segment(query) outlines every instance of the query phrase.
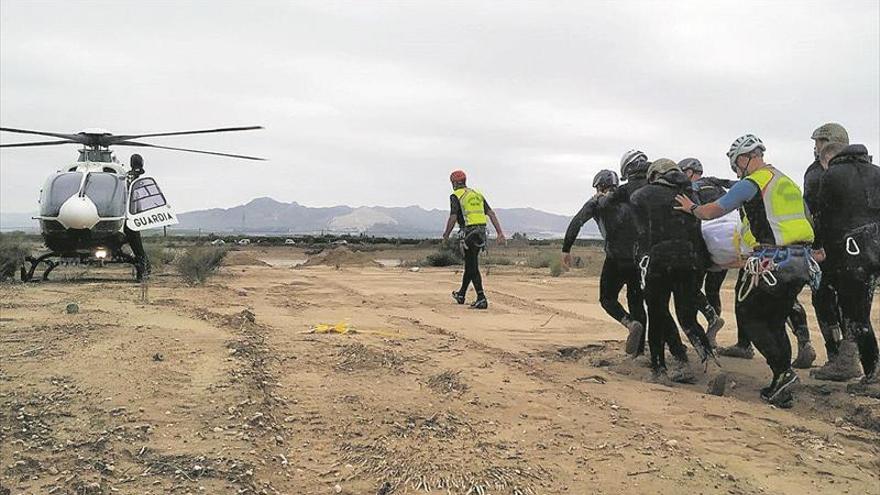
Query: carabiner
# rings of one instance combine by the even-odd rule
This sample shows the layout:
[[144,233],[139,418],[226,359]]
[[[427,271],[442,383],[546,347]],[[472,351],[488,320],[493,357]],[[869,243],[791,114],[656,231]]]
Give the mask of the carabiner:
[[850,236],[846,240],[846,252],[852,256],[856,256],[860,254],[860,248],[854,238]]

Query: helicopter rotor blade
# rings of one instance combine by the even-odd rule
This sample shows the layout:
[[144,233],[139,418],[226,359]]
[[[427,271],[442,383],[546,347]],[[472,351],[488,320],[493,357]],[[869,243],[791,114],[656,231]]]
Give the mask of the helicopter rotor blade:
[[117,146],[127,146],[146,147],[170,150],[196,153],[227,157],[261,161],[267,160],[264,158],[242,155],[216,152],[181,148],[157,145],[132,141],[120,141],[113,144]]
[[209,129],[201,130],[181,131],[143,134],[131,135],[110,136],[108,140],[109,144],[117,144],[122,141],[147,137],[153,137],[200,134],[227,132],[242,131],[263,129],[263,126],[245,126],[243,127],[236,127]]
[[51,133],[53,132],[38,131],[10,128],[0,127],[0,131],[10,132],[14,133],[25,134],[37,135],[61,138],[70,140],[77,143],[82,143],[82,136],[75,134]]
[[53,141],[31,142],[20,143],[4,144],[0,144],[0,148],[24,147],[39,146],[45,146],[63,144],[79,144],[78,142],[70,140],[62,140],[58,141]]

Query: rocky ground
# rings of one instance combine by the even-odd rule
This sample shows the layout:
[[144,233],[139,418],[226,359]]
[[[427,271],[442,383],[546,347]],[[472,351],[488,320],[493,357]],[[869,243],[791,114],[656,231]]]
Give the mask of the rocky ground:
[[[65,281],[0,286],[0,494],[216,494],[333,494],[452,493],[456,494],[713,493],[880,493],[880,399],[846,394],[845,384],[814,382],[803,372],[794,409],[776,410],[757,399],[770,374],[760,357],[750,361],[721,358],[723,368],[694,366],[698,379],[694,384],[669,386],[651,383],[644,363],[623,357],[623,329],[606,316],[597,301],[597,278],[571,274],[551,279],[546,272],[517,266],[493,268],[486,279],[492,308],[480,313],[454,304],[448,294],[460,276],[453,270],[331,266],[293,267],[274,258],[229,266],[204,286],[188,287],[175,275],[159,273],[145,287],[131,282],[120,272],[78,274]],[[723,371],[732,377],[723,397],[706,394],[708,382]],[[733,321],[718,338],[723,345],[735,340]],[[323,332],[322,323],[335,324],[346,333]],[[725,286],[726,308],[732,308],[732,290]],[[65,310],[71,302],[79,307],[72,315]]]

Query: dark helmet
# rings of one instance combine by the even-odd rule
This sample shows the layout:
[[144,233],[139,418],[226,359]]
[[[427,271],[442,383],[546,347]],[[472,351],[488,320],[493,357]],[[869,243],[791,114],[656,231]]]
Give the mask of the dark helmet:
[[683,171],[691,170],[696,173],[703,174],[703,168],[701,163],[698,159],[694,158],[686,158],[677,163],[679,168]]
[[594,188],[601,188],[601,189],[619,186],[619,178],[616,172],[606,169],[600,171],[594,176],[593,185]]
[[621,176],[628,177],[639,174],[644,174],[648,167],[648,160],[646,154],[638,150],[633,149],[624,153],[620,161]]
[[142,156],[138,154],[133,154],[130,158],[130,166],[132,170],[138,170],[142,171],[144,168],[144,162]]

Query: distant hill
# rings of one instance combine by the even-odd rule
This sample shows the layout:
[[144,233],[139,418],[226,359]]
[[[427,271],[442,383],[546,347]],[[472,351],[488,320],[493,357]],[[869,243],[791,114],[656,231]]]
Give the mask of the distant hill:
[[[392,236],[437,237],[442,231],[449,211],[435,209],[427,210],[417,206],[401,207],[357,207],[341,206],[312,208],[295,203],[283,203],[267,197],[255,199],[246,204],[225,209],[201,210],[178,214],[179,224],[175,229],[200,230],[204,232],[236,232],[254,234],[300,234],[326,232]],[[530,208],[519,208],[505,209],[497,208],[497,213],[507,233],[522,232],[534,237],[562,237],[571,218]],[[599,233],[596,224],[591,221],[581,230],[581,237],[597,237]]]

